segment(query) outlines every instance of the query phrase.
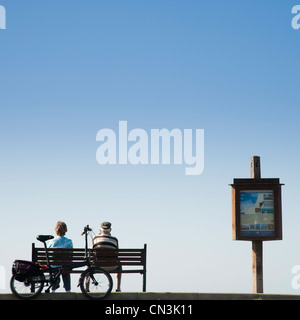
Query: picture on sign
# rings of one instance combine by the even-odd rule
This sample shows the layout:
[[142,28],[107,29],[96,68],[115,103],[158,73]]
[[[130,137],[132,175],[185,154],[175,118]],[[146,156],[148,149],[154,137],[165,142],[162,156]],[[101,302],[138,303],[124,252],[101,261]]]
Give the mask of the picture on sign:
[[275,236],[275,230],[274,207],[274,195],[273,190],[244,190],[240,192],[240,236]]

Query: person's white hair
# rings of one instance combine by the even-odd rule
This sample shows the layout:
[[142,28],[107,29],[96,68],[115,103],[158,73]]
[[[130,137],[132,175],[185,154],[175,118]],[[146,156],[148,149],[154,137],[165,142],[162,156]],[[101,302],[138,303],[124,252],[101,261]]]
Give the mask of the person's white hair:
[[106,227],[106,229],[100,228],[100,233],[102,234],[109,235],[111,231],[111,228],[107,229]]

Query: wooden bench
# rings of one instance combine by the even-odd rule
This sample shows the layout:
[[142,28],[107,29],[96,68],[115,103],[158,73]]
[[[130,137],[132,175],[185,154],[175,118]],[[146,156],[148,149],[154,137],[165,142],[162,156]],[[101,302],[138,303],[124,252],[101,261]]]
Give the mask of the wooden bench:
[[[146,293],[146,255],[147,245],[145,244],[143,249],[89,249],[90,259],[92,265],[101,267],[111,273],[140,273],[143,277],[143,285],[142,290]],[[83,261],[85,257],[85,248],[75,248],[71,249],[63,248],[49,248],[48,251],[50,263],[52,265],[66,265]],[[32,261],[46,266],[47,261],[45,248],[36,248],[34,243],[32,243]],[[112,266],[121,266],[123,270],[112,271],[110,270]],[[80,273],[85,269],[77,268],[70,271],[70,273]]]

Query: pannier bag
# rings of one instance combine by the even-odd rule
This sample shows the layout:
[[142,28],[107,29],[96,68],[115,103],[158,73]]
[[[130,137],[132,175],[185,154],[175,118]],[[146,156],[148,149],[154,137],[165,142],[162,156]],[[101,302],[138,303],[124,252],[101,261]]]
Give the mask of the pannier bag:
[[36,264],[30,261],[20,260],[15,260],[13,264],[12,271],[13,275],[17,277],[15,278],[20,281],[24,281],[26,279],[24,278],[41,275],[42,271],[41,273],[40,267]]

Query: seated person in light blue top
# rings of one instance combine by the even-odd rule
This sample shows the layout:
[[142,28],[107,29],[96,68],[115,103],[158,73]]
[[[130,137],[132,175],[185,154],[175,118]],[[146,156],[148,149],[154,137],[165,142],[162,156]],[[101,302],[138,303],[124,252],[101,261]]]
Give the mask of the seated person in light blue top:
[[[47,243],[48,248],[73,248],[73,245],[72,240],[65,237],[65,233],[67,232],[67,227],[65,223],[65,222],[58,221],[55,228],[55,231],[57,235],[58,236],[51,240]],[[69,273],[67,274],[62,274],[63,281],[65,290],[69,292],[71,288],[71,282],[70,275]],[[57,285],[52,287],[52,291],[55,291],[59,286],[59,282]]]

